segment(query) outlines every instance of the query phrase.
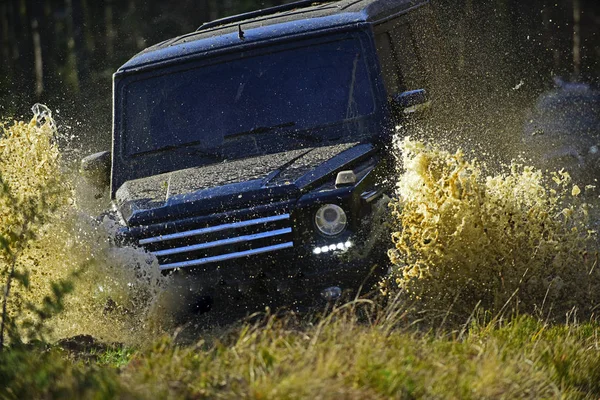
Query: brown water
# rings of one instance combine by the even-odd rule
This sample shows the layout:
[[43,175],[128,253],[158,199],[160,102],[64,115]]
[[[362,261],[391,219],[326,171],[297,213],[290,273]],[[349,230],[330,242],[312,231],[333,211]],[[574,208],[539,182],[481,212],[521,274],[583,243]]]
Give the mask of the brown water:
[[581,188],[572,184],[568,173],[563,171],[545,174],[535,168],[514,163],[506,168],[506,172],[488,177],[478,160],[468,161],[460,150],[451,153],[420,142],[404,138],[397,146],[403,168],[397,187],[398,199],[392,202],[394,232],[392,236],[394,247],[389,253],[394,269],[393,280],[387,283],[391,289],[400,289],[423,310],[455,314],[464,320],[478,305],[495,313],[518,304],[520,310],[559,317],[574,308],[584,315],[590,316],[600,302],[600,272],[597,267],[598,257],[597,235],[594,226],[597,222],[597,195],[593,186]]
[[[32,220],[28,227],[37,234],[32,240],[13,240],[13,253],[17,251],[16,272],[29,272],[30,288],[26,288],[13,282],[8,310],[17,317],[20,324],[34,316],[26,308],[27,303],[41,304],[44,298],[52,293],[50,284],[61,279],[72,279],[76,290],[66,298],[65,310],[50,321],[54,339],[87,333],[106,341],[115,341],[127,343],[140,343],[167,322],[162,317],[157,303],[168,279],[160,274],[155,259],[139,249],[115,247],[111,242],[111,232],[115,228],[109,219],[99,222],[86,213],[75,195],[74,180],[69,172],[62,169],[61,153],[56,145],[57,133],[50,117],[45,124],[38,126],[34,119],[30,123],[18,122],[5,124],[0,139],[0,174],[7,184],[14,199],[9,201],[8,195],[0,196],[0,235],[8,239],[11,234],[18,238],[22,233],[24,220]],[[1,283],[5,284],[10,266],[10,256],[4,250],[0,258]],[[45,220],[44,224],[36,224],[34,219],[27,216],[23,204],[33,204],[37,219]],[[28,243],[21,251],[15,243]],[[75,273],[79,275],[75,278],[70,277]]]

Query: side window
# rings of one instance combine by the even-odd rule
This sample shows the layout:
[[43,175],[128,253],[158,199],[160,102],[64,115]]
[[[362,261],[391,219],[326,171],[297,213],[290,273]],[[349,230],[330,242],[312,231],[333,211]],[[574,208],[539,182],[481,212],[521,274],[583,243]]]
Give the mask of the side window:
[[428,88],[428,69],[424,64],[425,60],[421,56],[429,50],[425,48],[423,41],[418,38],[419,21],[409,14],[389,23],[387,30],[377,34],[375,38],[382,69],[385,87],[389,95],[399,93],[403,91]]
[[407,20],[406,20],[395,26],[390,32],[390,37],[394,55],[395,55],[397,62],[408,90],[420,89],[426,87],[426,75],[424,67],[417,51],[415,40]]
[[376,35],[375,39],[383,76],[384,84],[387,92],[390,96],[403,90],[401,83],[401,77],[389,34],[388,32],[383,32]]

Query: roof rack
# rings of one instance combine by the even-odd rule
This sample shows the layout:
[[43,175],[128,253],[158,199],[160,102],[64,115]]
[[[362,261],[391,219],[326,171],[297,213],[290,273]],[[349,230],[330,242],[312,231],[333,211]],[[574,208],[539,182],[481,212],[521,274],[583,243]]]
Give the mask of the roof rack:
[[325,3],[331,3],[339,0],[301,0],[290,3],[258,10],[223,18],[202,24],[196,31],[199,31],[215,27],[217,26],[239,22],[249,19],[270,15],[281,12],[290,11],[299,8],[304,8]]

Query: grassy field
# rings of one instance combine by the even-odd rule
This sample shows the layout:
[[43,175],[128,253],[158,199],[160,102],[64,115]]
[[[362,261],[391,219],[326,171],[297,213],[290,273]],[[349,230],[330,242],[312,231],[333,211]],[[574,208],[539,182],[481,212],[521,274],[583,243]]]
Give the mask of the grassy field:
[[432,329],[409,321],[399,305],[390,305],[380,310],[370,301],[359,301],[338,307],[319,317],[278,316],[268,315],[218,333],[208,331],[200,335],[198,343],[181,345],[168,336],[158,339],[150,346],[137,348],[91,343],[79,346],[55,345],[45,348],[12,348],[0,353],[0,397],[12,399],[39,398],[164,398],[341,399],[416,398],[463,399],[494,398],[598,398],[600,394],[600,325],[595,322],[572,322],[554,325],[529,316],[515,316],[484,321],[484,317],[475,317],[461,326]]

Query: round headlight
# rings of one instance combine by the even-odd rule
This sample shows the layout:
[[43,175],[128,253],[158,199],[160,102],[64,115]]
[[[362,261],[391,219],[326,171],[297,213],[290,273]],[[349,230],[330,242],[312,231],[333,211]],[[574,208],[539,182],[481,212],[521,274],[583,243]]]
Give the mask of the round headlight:
[[319,231],[325,235],[330,236],[335,236],[342,232],[347,227],[347,218],[345,213],[341,207],[333,204],[328,204],[321,207],[315,214],[315,224]]

